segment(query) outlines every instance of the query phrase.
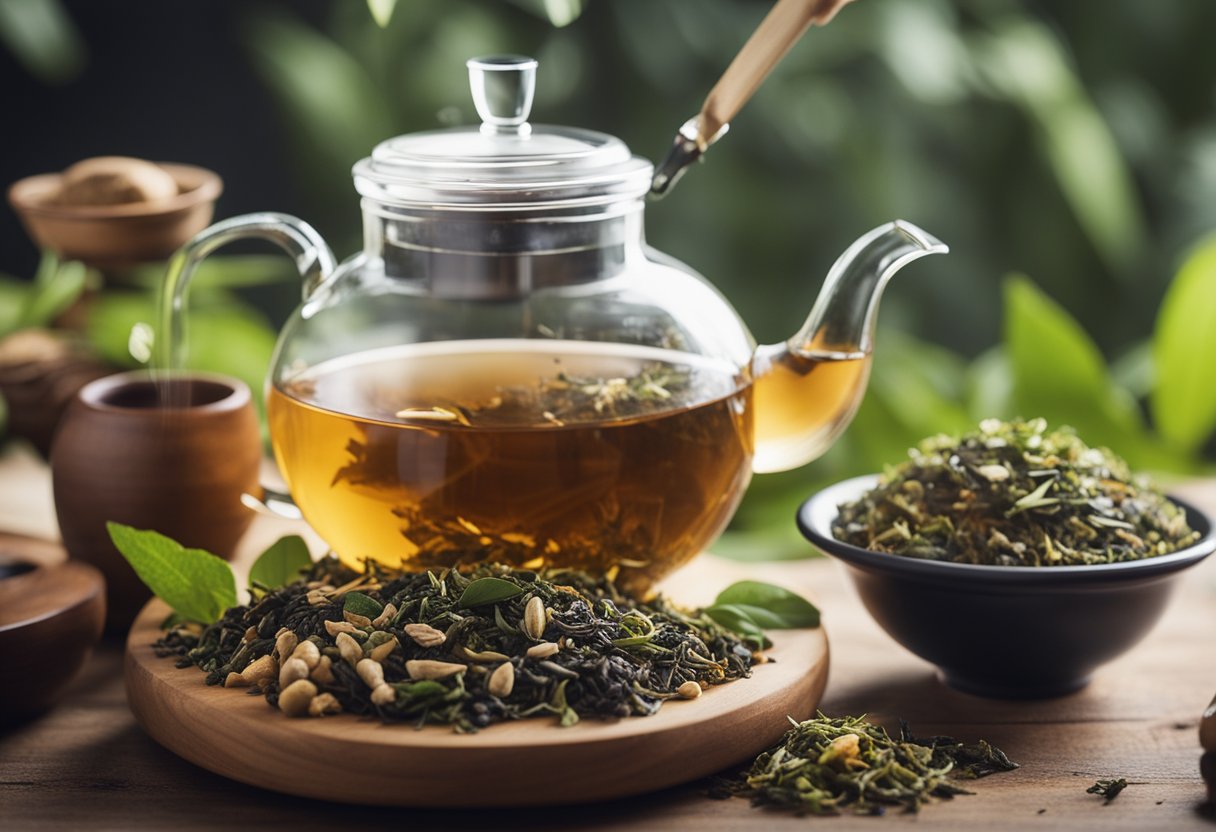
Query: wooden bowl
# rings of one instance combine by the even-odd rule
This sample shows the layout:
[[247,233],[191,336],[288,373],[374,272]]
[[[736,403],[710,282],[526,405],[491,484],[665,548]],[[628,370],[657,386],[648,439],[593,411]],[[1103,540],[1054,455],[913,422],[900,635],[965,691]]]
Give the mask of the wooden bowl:
[[39,247],[52,250],[67,259],[75,259],[99,268],[118,268],[141,262],[165,259],[211,222],[215,201],[222,192],[222,180],[215,172],[193,165],[161,163],[161,167],[177,181],[179,194],[169,199],[154,202],[78,206],[54,204],[52,198],[60,189],[62,173],[35,175],[18,181],[9,188],[8,198],[27,231]]
[[[14,535],[0,534],[0,697],[5,705],[0,710],[0,725],[22,721],[51,707],[83,664],[102,632],[105,613],[105,582],[96,568],[81,562],[61,561],[66,556],[59,545]],[[53,560],[61,562],[35,566]]]

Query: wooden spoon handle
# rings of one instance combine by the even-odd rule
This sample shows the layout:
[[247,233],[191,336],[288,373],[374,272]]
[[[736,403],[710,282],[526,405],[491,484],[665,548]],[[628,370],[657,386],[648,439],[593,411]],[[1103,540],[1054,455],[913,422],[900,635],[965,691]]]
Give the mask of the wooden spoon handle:
[[701,137],[708,142],[733,118],[754,93],[772,69],[812,24],[825,25],[848,0],[779,0],[752,35],[706,98],[698,117]]

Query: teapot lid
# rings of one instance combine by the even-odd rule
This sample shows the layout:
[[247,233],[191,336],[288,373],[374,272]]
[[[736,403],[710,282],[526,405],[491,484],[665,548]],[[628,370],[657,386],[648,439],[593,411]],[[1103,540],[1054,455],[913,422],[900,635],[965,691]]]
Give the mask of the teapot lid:
[[508,55],[474,58],[467,61],[474,104],[483,123],[478,127],[465,127],[412,133],[383,141],[353,169],[357,192],[378,202],[438,209],[473,210],[499,210],[573,207],[609,203],[641,197],[650,189],[652,163],[633,154],[620,139],[600,132],[564,126],[530,125],[527,120],[532,106],[537,60],[521,56]]

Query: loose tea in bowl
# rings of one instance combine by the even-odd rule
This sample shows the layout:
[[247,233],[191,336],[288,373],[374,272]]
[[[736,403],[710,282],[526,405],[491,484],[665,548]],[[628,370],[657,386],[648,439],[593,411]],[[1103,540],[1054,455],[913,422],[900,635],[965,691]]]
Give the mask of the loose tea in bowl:
[[888,470],[874,489],[843,505],[831,529],[837,539],[868,550],[928,560],[1004,566],[1064,566],[1121,562],[1169,554],[1193,544],[1200,537],[1188,524],[1184,511],[1166,497],[1146,476],[1132,474],[1126,462],[1106,449],[1088,447],[1070,428],[1048,431],[1045,419],[1008,423],[993,419],[982,422],[979,429],[956,439],[945,435],[928,438],[910,451],[910,458]]
[[969,692],[1005,698],[1034,698],[1063,695],[1086,685],[1094,669],[1128,650],[1145,636],[1164,612],[1180,573],[1216,551],[1216,532],[1208,516],[1179,500],[1167,498],[1108,451],[1088,447],[1069,430],[1049,432],[1042,420],[1007,424],[994,420],[962,438],[931,437],[882,477],[861,477],[831,486],[805,501],[798,514],[799,529],[822,551],[842,561],[864,605],[884,630],[910,651],[936,665],[947,683]]

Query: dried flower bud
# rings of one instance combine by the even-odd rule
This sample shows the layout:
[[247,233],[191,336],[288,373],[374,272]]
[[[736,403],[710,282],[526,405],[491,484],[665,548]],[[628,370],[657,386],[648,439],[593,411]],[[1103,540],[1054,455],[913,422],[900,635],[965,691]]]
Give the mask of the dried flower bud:
[[695,681],[686,681],[677,688],[677,695],[681,698],[688,700],[699,698],[702,694],[702,689],[699,683]]
[[521,628],[525,635],[534,640],[542,639],[547,622],[547,618],[544,603],[539,596],[533,596],[525,607]]
[[277,659],[281,662],[286,661],[292,654],[298,644],[298,638],[294,632],[288,630],[279,632],[276,638],[274,653]]
[[348,622],[344,621],[337,621],[325,620],[324,625],[327,632],[331,637],[335,637],[340,633],[353,633],[357,628]]
[[330,693],[320,693],[312,699],[307,710],[310,717],[320,717],[326,715],[341,713],[342,708],[340,703],[334,695]]
[[314,681],[323,684],[329,684],[334,682],[335,678],[332,672],[332,661],[329,656],[322,655],[318,663],[311,671],[310,676]]
[[362,628],[372,626],[371,619],[366,616],[349,611],[344,611],[343,614],[345,620],[356,627]]
[[254,661],[242,671],[241,676],[247,685],[260,687],[274,679],[278,672],[278,665],[274,658],[268,654]]
[[446,639],[445,633],[429,625],[420,623],[414,623],[405,625],[404,632],[421,647],[430,648],[442,645]]
[[410,660],[405,663],[407,673],[413,680],[440,679],[463,672],[468,669],[467,665],[463,664],[429,660]]
[[396,690],[387,684],[381,684],[372,691],[370,698],[372,703],[376,705],[384,705],[392,703],[396,697]]
[[224,683],[224,687],[247,687],[249,684],[240,673],[234,672],[230,672],[225,679]]
[[380,614],[371,622],[373,627],[380,628],[388,624],[397,615],[397,608],[391,603],[386,605]]
[[363,650],[360,644],[348,633],[343,632],[338,634],[335,640],[335,643],[343,659],[353,666],[363,658]]
[[398,643],[395,638],[377,645],[368,653],[368,657],[372,660],[378,663],[382,662],[398,647]]
[[528,648],[526,652],[527,657],[537,660],[541,660],[549,658],[559,652],[560,648],[556,642],[541,642]]
[[282,666],[279,673],[279,684],[281,688],[285,688],[297,680],[308,678],[310,669],[306,663],[301,659],[295,658],[289,658]]
[[279,709],[289,717],[302,717],[308,714],[310,705],[317,693],[317,688],[312,682],[305,679],[300,679],[295,681],[281,691],[279,697]]
[[501,698],[509,697],[513,689],[515,680],[515,673],[513,665],[509,662],[504,662],[495,669],[488,680],[487,688],[490,693]]
[[374,689],[385,683],[384,674],[382,666],[377,662],[369,658],[360,659],[356,666],[356,671],[360,678],[369,688]]
[[321,657],[320,650],[314,642],[306,640],[299,643],[292,654],[292,659],[297,659],[302,660],[309,669],[315,668]]

